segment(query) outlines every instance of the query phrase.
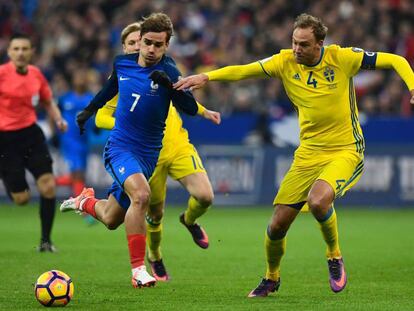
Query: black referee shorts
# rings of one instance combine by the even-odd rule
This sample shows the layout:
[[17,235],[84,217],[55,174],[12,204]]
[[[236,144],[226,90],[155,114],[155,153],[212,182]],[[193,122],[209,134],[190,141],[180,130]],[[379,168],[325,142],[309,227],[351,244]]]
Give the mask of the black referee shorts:
[[47,146],[45,137],[41,129],[36,123],[26,128],[14,131],[0,131],[0,175],[8,191],[14,193],[23,191],[29,188],[25,175],[26,168],[33,176],[36,181],[44,173],[52,173],[52,159]]

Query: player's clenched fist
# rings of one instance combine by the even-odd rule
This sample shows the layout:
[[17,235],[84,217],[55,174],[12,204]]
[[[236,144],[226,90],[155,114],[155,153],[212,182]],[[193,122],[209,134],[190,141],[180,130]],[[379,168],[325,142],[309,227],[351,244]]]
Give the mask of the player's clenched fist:
[[85,109],[83,110],[77,114],[76,118],[76,122],[80,130],[80,134],[83,134],[85,130],[85,124],[90,117],[95,113],[93,112]]

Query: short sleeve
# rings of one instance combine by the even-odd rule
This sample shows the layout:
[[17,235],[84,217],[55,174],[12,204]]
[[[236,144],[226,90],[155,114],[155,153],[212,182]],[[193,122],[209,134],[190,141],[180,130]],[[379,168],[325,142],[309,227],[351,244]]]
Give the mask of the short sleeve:
[[43,74],[42,74],[39,70],[38,75],[40,82],[39,99],[42,101],[46,101],[51,100],[52,96],[52,92],[50,87],[46,79]]
[[267,76],[272,77],[280,77],[281,68],[281,56],[280,54],[276,54],[272,56],[258,61],[262,68],[262,69]]
[[340,48],[338,51],[338,60],[342,68],[347,74],[350,77],[356,75],[361,68],[362,61],[364,57],[364,50],[363,50],[359,48],[351,47],[353,48]]

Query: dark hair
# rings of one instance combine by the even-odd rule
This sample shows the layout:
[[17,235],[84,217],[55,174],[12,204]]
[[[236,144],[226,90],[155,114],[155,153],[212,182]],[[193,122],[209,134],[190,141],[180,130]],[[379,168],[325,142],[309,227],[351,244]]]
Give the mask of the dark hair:
[[137,32],[141,30],[141,26],[139,22],[136,22],[128,25],[122,30],[121,35],[121,43],[124,44],[127,36],[133,32]]
[[10,42],[11,41],[15,39],[26,39],[30,41],[31,41],[31,39],[28,34],[22,33],[13,33],[10,38]]
[[328,28],[324,25],[320,19],[311,15],[305,13],[301,13],[295,20],[294,27],[294,29],[299,28],[304,29],[308,28],[312,28],[313,32],[314,35],[317,41],[324,40],[327,34]]
[[143,18],[143,20],[141,24],[141,36],[142,36],[149,32],[166,32],[167,34],[166,42],[170,42],[169,41],[173,33],[173,27],[172,23],[170,19],[166,14],[162,13],[153,13],[147,17]]

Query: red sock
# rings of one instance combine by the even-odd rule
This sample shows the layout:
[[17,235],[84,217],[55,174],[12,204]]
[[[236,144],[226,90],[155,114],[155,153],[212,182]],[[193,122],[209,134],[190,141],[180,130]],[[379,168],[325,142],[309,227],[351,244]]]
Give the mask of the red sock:
[[76,197],[81,193],[85,186],[85,183],[81,180],[73,180],[72,185],[72,192],[74,196],[75,197]]
[[96,219],[97,218],[95,210],[95,205],[99,200],[93,197],[89,197],[83,200],[81,207],[82,205],[82,211],[90,215]]
[[127,235],[128,245],[131,265],[133,269],[140,266],[144,265],[145,252],[146,244],[146,236],[143,234],[130,234],[132,235]]
[[66,174],[66,175],[57,176],[55,179],[56,185],[59,186],[67,186],[71,185],[72,181],[71,175],[70,174]]

